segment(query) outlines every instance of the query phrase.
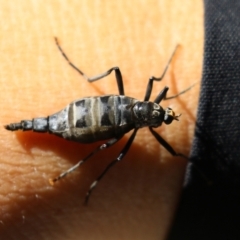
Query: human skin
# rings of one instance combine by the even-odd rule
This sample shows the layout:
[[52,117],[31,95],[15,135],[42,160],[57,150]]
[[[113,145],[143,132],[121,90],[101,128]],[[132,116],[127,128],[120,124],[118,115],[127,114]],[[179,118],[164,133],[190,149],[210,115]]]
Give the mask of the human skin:
[[[118,94],[114,73],[102,80],[90,84],[68,65],[56,47],[54,37],[58,37],[61,46],[72,61],[90,77],[103,72],[114,66],[119,66],[122,73],[126,95],[142,100],[144,96],[149,76],[160,77],[175,47],[179,45],[163,81],[154,83],[151,101],[167,85],[170,89],[168,95],[174,95],[201,80],[203,53],[203,10],[202,1],[172,1],[130,2],[126,1],[116,2],[104,1],[100,2],[80,1],[73,0],[51,3],[22,1],[18,3],[2,1],[1,28],[0,101],[1,107],[0,122],[2,126],[25,119],[50,115],[60,110],[72,101],[82,97],[109,94]],[[125,158],[107,173],[93,192],[87,207],[83,205],[85,195],[90,185],[104,169],[120,152],[130,135],[129,133],[118,143],[110,149],[99,153],[73,173],[53,186],[49,186],[48,179],[56,176],[73,165],[96,148],[100,143],[86,145],[67,141],[52,135],[29,132],[8,132],[3,127],[0,131],[0,224],[0,239],[164,239],[172,223],[181,192],[184,174],[187,161],[173,156],[158,144],[147,128],[141,129]],[[179,122],[175,121],[169,126],[164,125],[157,129],[158,133],[172,145],[176,151],[188,155],[191,147],[198,103],[199,83],[186,93],[175,99],[160,103],[164,107],[170,106],[178,113],[182,113]]]

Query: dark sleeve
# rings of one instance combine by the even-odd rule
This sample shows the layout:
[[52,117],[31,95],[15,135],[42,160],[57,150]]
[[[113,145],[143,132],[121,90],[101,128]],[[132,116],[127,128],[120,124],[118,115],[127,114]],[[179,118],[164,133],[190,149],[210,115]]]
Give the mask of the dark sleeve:
[[195,134],[191,155],[186,175],[186,179],[180,203],[168,240],[189,240],[240,239],[240,1],[230,0],[205,0],[205,32],[204,65],[202,79]]

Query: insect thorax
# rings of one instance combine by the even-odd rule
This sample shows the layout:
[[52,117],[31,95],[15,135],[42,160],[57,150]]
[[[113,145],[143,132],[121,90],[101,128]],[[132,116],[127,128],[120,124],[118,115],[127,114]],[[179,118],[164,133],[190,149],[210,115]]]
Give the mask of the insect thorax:
[[152,127],[157,127],[161,125],[164,120],[165,111],[164,110],[160,105],[152,102],[140,102],[139,100],[138,104],[137,102],[133,108],[133,111],[135,119],[135,126],[138,128],[149,126]]

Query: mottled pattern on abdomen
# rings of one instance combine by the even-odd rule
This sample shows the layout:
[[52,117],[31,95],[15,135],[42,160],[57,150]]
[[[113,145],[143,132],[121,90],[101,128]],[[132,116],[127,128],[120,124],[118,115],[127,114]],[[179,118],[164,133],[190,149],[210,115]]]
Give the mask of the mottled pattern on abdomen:
[[69,132],[63,135],[65,138],[85,143],[98,141],[111,138],[120,136],[124,134],[134,128],[134,123],[132,117],[132,107],[137,101],[136,99],[124,96],[114,95],[104,95],[106,96],[95,97],[91,97],[83,98],[73,102],[69,106],[69,111],[68,115],[69,123]]

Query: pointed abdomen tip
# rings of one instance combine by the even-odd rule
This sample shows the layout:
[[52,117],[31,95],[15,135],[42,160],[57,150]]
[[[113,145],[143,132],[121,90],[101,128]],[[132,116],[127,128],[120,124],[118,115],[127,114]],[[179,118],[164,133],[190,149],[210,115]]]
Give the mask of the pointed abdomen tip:
[[11,130],[10,125],[4,125],[4,128],[8,130]]

